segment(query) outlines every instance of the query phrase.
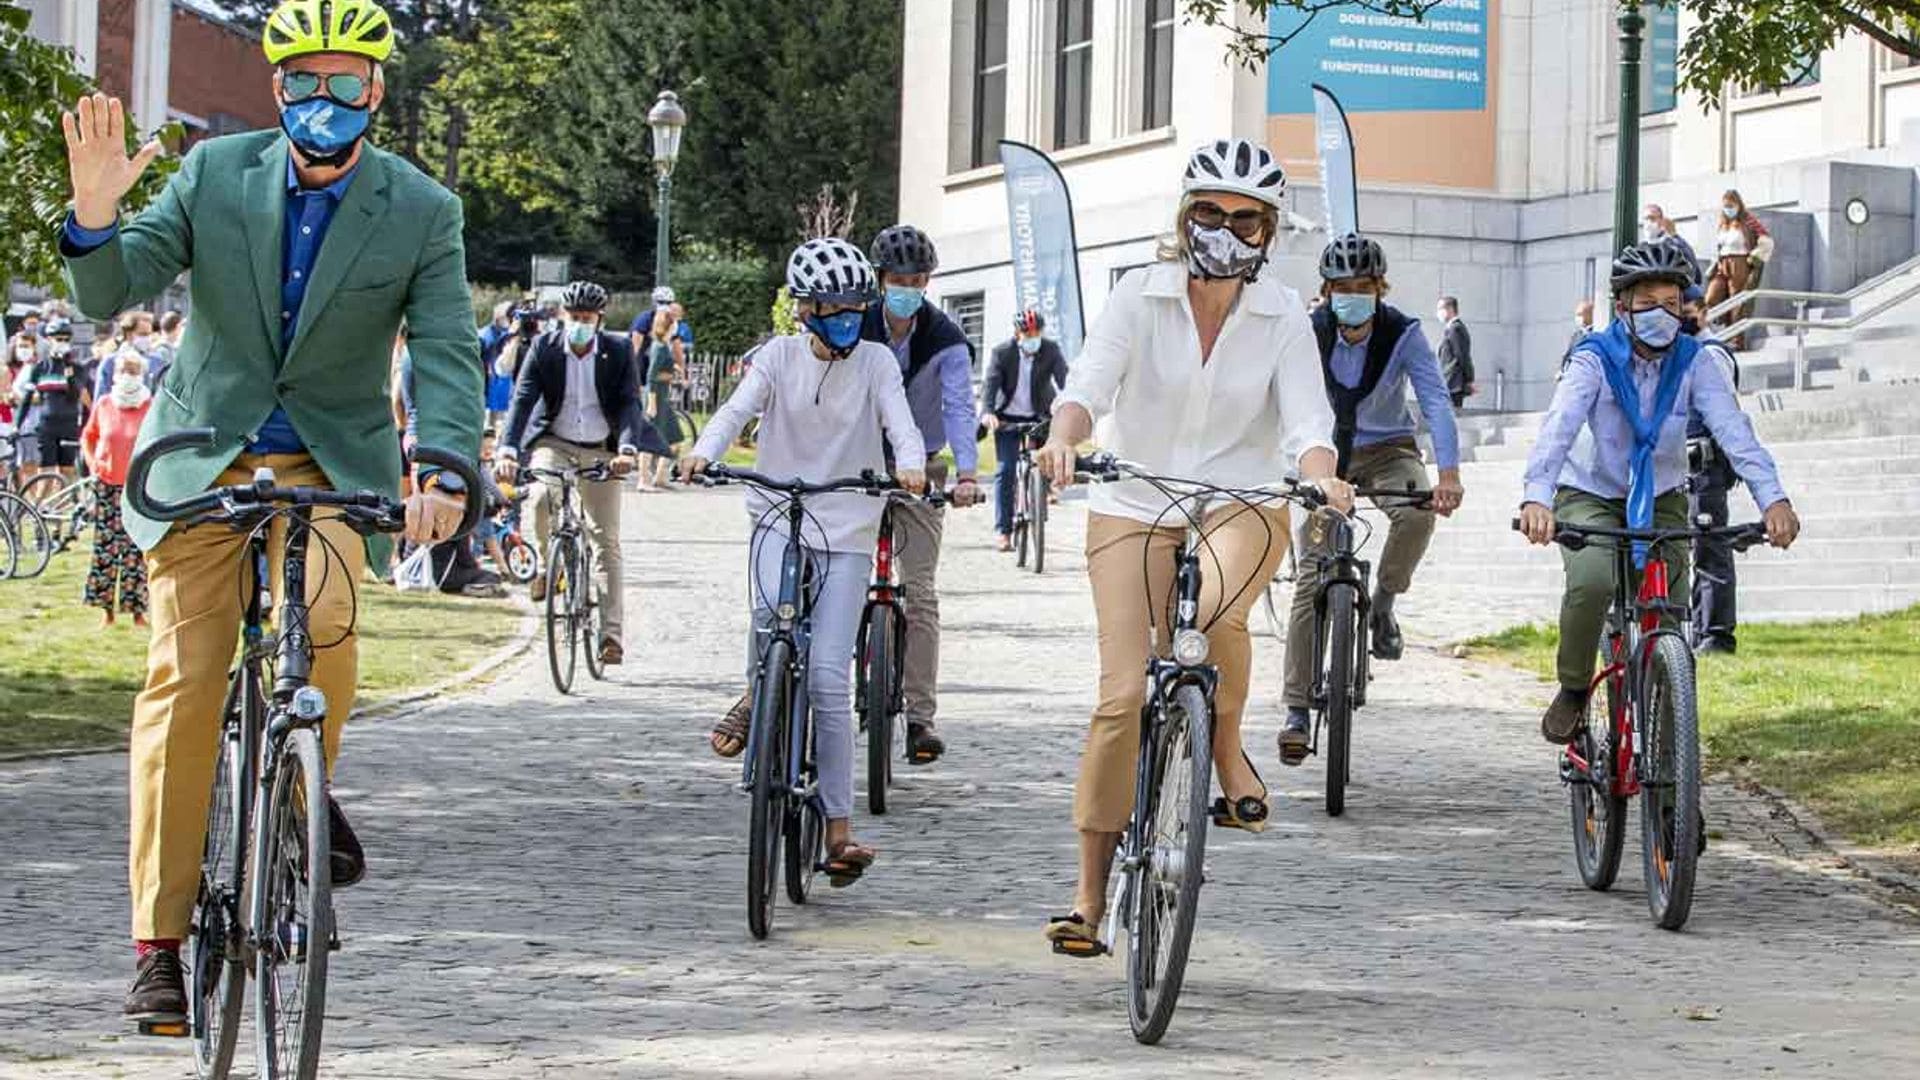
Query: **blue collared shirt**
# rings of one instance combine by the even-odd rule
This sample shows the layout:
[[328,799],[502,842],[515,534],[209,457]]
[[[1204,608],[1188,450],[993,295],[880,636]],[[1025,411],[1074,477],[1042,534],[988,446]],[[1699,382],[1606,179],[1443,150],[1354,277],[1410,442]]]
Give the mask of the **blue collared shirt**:
[[[929,459],[951,445],[957,472],[970,475],[978,469],[978,446],[976,436],[979,420],[974,403],[971,379],[971,355],[967,344],[955,344],[937,352],[928,362],[940,379],[940,422],[933,426],[916,408],[916,419],[921,425]],[[887,342],[899,362],[903,377],[910,365],[911,331],[904,339]]]
[[[1626,499],[1634,444],[1633,427],[1608,384],[1600,357],[1590,349],[1575,349],[1564,370],[1528,460],[1524,481],[1524,500],[1551,506],[1557,487],[1567,486],[1608,499]],[[1721,366],[1703,351],[1687,370],[1669,416],[1663,418],[1654,458],[1654,491],[1661,494],[1681,487],[1688,477],[1687,434],[1689,411],[1696,411],[1761,509],[1786,498],[1774,460],[1760,443]],[[1632,373],[1642,410],[1652,411],[1657,394],[1661,360],[1634,357]]]
[[[1355,448],[1400,439],[1410,439],[1415,433],[1415,422],[1406,403],[1407,386],[1411,382],[1420,412],[1433,439],[1436,462],[1441,469],[1457,468],[1460,458],[1457,426],[1443,374],[1433,350],[1414,317],[1394,348],[1380,382],[1356,410]],[[1329,366],[1337,382],[1349,388],[1358,386],[1362,379],[1370,336],[1350,345],[1337,331]]]
[[[358,165],[324,188],[308,190],[301,187],[289,152],[286,169],[286,202],[282,249],[281,338],[283,353],[291,346],[308,282],[330,223],[358,169]],[[250,453],[296,453],[305,451],[305,444],[293,426],[283,406],[276,406],[246,448]],[[69,245],[81,253],[97,248],[116,234],[118,223],[103,230],[90,230],[79,227],[70,213],[64,226]]]

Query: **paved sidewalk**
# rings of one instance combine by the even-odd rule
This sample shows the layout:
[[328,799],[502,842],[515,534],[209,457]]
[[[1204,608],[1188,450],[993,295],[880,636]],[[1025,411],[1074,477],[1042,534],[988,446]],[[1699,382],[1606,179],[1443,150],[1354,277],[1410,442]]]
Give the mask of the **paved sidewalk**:
[[[1633,839],[1619,889],[1607,896],[1583,890],[1571,866],[1565,800],[1536,729],[1544,688],[1521,674],[1450,659],[1436,646],[1476,619],[1436,620],[1416,590],[1404,607],[1416,648],[1382,673],[1356,739],[1356,782],[1343,820],[1321,813],[1319,763],[1283,771],[1273,757],[1280,650],[1263,641],[1249,750],[1284,799],[1267,834],[1215,833],[1189,985],[1164,1045],[1143,1049],[1126,1032],[1122,963],[1052,957],[1039,929],[1072,893],[1071,784],[1093,686],[1094,651],[1075,506],[1061,509],[1050,572],[1037,580],[988,550],[989,510],[953,514],[945,572],[944,762],[904,774],[889,817],[855,824],[883,853],[868,879],[802,910],[780,907],[772,940],[751,941],[743,914],[745,800],[730,789],[738,770],[706,752],[705,729],[742,686],[744,525],[735,494],[672,493],[631,504],[628,661],[614,682],[562,700],[549,687],[540,652],[483,693],[351,728],[338,788],[371,853],[371,879],[339,898],[345,948],[334,961],[324,1076],[344,1078],[711,1077],[1498,1077],[1619,1076],[1883,1078],[1920,1075],[1920,926],[1841,879],[1777,857],[1759,804],[1717,785],[1706,808],[1716,839],[1688,931],[1665,934],[1647,921]],[[190,1076],[186,1043],[129,1037],[117,1014],[133,958],[124,937],[125,758],[105,755],[0,766],[0,1078]]]

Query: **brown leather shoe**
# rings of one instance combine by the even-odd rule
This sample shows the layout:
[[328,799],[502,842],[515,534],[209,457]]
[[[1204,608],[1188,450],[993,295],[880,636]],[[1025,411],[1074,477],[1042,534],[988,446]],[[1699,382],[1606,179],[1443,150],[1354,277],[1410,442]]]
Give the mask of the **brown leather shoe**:
[[169,949],[156,949],[139,959],[135,979],[125,1002],[124,1012],[129,1020],[161,1023],[184,1021],[186,1012],[185,992],[182,969],[177,951]]
[[605,666],[612,666],[622,664],[624,656],[623,648],[619,642],[611,638],[606,638],[601,641],[599,654],[601,664]]

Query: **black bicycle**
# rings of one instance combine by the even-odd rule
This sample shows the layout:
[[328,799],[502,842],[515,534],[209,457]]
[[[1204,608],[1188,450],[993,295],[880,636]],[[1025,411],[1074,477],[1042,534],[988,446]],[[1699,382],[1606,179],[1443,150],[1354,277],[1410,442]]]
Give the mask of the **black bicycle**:
[[[378,493],[278,487],[271,469],[259,469],[252,483],[219,487],[176,501],[157,500],[145,487],[152,464],[168,453],[214,446],[215,429],[202,427],[163,435],[134,456],[125,489],[134,512],[158,521],[194,520],[195,527],[226,526],[248,533],[242,649],[225,696],[199,885],[184,956],[188,1015],[136,1017],[144,1034],[191,1036],[201,1077],[225,1078],[234,1057],[246,979],[254,977],[257,1075],[311,1080],[317,1069],[324,1020],[328,959],[339,940],[331,904],[329,786],[323,751],[323,725],[331,704],[310,681],[315,649],[329,647],[310,638],[307,597],[308,549],[314,539],[331,550],[328,540],[312,530],[317,511],[336,516],[360,535],[400,532],[405,526],[405,506]],[[281,606],[276,620],[269,593],[268,526],[285,521]],[[483,490],[471,464],[456,454],[423,447],[413,453],[416,463],[444,468],[466,481],[468,492]],[[479,518],[483,500],[469,499],[457,538],[467,535]]]
[[1204,873],[1206,835],[1212,812],[1214,699],[1220,675],[1209,659],[1208,624],[1200,624],[1204,559],[1211,555],[1203,523],[1207,502],[1237,503],[1248,510],[1277,501],[1304,501],[1318,489],[1291,483],[1279,489],[1238,489],[1153,474],[1105,453],[1077,460],[1076,478],[1104,482],[1138,480],[1152,484],[1171,501],[1153,527],[1177,513],[1187,535],[1176,555],[1169,653],[1149,657],[1133,809],[1117,854],[1122,876],[1114,912],[1128,935],[1128,999],[1130,1026],[1137,1040],[1151,1045],[1163,1036],[1171,1020],[1184,979]]
[[0,491],[0,579],[36,577],[46,569],[52,556],[60,547],[55,531],[33,504],[19,496],[7,491]]
[[[1354,711],[1364,706],[1371,674],[1370,562],[1358,556],[1372,535],[1373,526],[1356,515],[1316,516],[1307,528],[1326,527],[1329,531],[1329,551],[1324,557],[1316,595],[1312,669],[1316,675],[1309,695],[1316,723],[1309,751],[1318,755],[1322,730],[1327,736],[1325,811],[1331,817],[1344,813],[1346,788],[1351,780],[1351,745]],[[1391,500],[1407,506],[1430,505],[1432,493],[1409,488],[1356,488],[1354,495],[1376,501]]]
[[1031,570],[1037,574],[1044,572],[1046,547],[1046,525],[1049,508],[1049,484],[1043,472],[1033,467],[1032,453],[1044,439],[1048,426],[1046,421],[1006,423],[998,429],[1023,436],[1016,466],[1015,506],[1012,522],[1012,534],[1018,567],[1027,568],[1031,557]]
[[751,718],[742,779],[751,796],[747,886],[748,926],[755,939],[768,936],[784,847],[786,892],[794,904],[806,904],[822,864],[825,818],[821,801],[807,678],[811,633],[814,564],[802,544],[803,531],[811,524],[805,504],[810,496],[852,491],[881,496],[900,489],[892,479],[873,473],[819,483],[777,479],[758,472],[713,463],[704,472],[703,481],[712,487],[745,482],[778,500],[767,516],[784,516],[787,528],[780,580],[771,605],[769,626],[756,626],[757,661],[753,673]]
[[599,650],[604,634],[605,608],[598,591],[600,556],[588,536],[579,503],[578,484],[585,482],[605,482],[615,475],[605,462],[582,468],[523,467],[522,473],[559,486],[559,503],[545,558],[545,622],[550,674],[557,689],[564,695],[572,690],[579,656],[584,650],[589,676],[600,681],[606,677]]

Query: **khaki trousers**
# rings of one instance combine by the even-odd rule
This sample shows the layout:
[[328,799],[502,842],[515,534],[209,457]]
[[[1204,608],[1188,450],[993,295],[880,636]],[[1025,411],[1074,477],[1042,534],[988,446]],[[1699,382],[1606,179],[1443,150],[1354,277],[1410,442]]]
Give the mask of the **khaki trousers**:
[[[234,656],[251,579],[246,557],[246,534],[218,524],[173,528],[147,556],[152,628],[146,685],[135,701],[130,744],[130,881],[134,939],[184,938],[196,898],[227,678]],[[352,706],[357,678],[357,642],[351,622],[358,582],[366,561],[362,538],[320,510],[308,553],[307,594],[315,653],[311,682],[326,695],[325,747],[330,768],[338,753],[343,724]],[[307,454],[240,456],[218,479],[219,486],[249,482],[258,466],[273,468],[279,486],[330,487],[326,476]],[[269,557],[276,614],[282,593],[280,555],[286,534],[283,520],[270,532]]]
[[[944,507],[936,507],[917,499],[897,503],[893,510],[897,555],[906,619],[906,644],[903,662],[903,706],[907,723],[933,728],[936,713],[941,638],[937,574],[944,529]],[[942,461],[929,462],[927,472],[930,491],[944,488],[946,469]]]
[[[1323,511],[1308,522],[1294,587],[1287,635],[1284,702],[1288,707],[1309,708],[1313,678],[1314,612],[1318,581],[1330,549],[1332,531],[1327,527],[1329,511]],[[1378,590],[1397,596],[1409,591],[1413,574],[1428,547],[1435,527],[1434,511],[1386,500],[1380,508],[1389,521],[1389,530],[1375,574]],[[1416,490],[1428,490],[1431,481],[1415,444],[1392,442],[1354,448],[1347,479],[1358,487],[1400,489],[1412,484]]]
[[[1079,830],[1110,833],[1123,831],[1132,809],[1141,712],[1147,690],[1146,665],[1151,652],[1164,654],[1169,645],[1176,554],[1184,540],[1185,530],[1095,513],[1088,517],[1086,554],[1096,613],[1100,670],[1097,706],[1092,716],[1076,787],[1074,817]],[[1240,752],[1240,724],[1248,694],[1251,660],[1247,613],[1284,556],[1289,542],[1288,517],[1284,508],[1251,509],[1236,504],[1214,510],[1202,522],[1208,553],[1203,553],[1199,625],[1206,629],[1220,680],[1215,696],[1214,757]]]
[[[601,574],[598,583],[604,613],[605,633],[616,642],[621,642],[624,621],[623,556],[621,549],[621,485],[617,480],[578,483],[576,491],[585,520],[586,532],[598,554]],[[531,467],[553,470],[585,468],[611,459],[616,455],[603,449],[581,447],[545,436],[534,442],[528,463]],[[531,499],[534,542],[545,559],[548,550],[550,521],[558,506],[559,484],[542,481],[534,485]]]

